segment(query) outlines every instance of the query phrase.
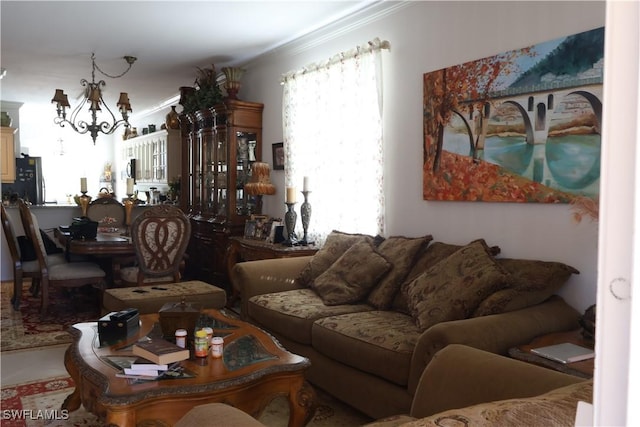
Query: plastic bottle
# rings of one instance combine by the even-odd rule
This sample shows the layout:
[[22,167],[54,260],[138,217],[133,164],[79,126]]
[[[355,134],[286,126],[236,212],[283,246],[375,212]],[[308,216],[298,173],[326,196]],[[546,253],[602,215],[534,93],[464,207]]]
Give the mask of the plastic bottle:
[[175,337],[176,343],[179,347],[186,348],[186,343],[187,331],[184,329],[177,329],[175,332]]
[[214,358],[218,358],[222,357],[223,353],[223,342],[224,342],[222,337],[213,337],[211,340],[211,353]]
[[197,357],[206,357],[208,353],[208,349],[207,334],[205,330],[199,330],[195,332],[194,349],[194,355]]

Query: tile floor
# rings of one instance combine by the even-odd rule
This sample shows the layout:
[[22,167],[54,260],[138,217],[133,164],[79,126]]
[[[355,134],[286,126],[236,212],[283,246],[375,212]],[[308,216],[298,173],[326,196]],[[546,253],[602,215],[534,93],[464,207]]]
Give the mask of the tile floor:
[[0,361],[0,384],[4,387],[10,385],[26,382],[61,376],[67,376],[68,374],[64,366],[64,354],[68,345],[62,345],[50,346],[32,350],[23,350],[3,352]]

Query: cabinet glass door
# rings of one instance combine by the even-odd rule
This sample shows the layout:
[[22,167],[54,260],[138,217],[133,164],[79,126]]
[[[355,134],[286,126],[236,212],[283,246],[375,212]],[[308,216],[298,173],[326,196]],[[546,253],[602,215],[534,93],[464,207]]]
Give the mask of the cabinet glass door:
[[236,175],[235,198],[235,205],[231,211],[237,215],[250,215],[253,211],[254,207],[253,198],[248,195],[244,190],[245,186],[251,180],[251,164],[256,161],[257,136],[256,133],[241,131],[236,131],[235,139],[236,141]]
[[214,192],[215,208],[215,215],[226,217],[228,182],[228,146],[225,132],[216,132],[216,149],[215,188]]

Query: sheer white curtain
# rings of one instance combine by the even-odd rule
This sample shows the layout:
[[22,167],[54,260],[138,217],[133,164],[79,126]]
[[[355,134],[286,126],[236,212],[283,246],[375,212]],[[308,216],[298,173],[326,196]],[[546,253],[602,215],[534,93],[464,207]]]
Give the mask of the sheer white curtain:
[[348,52],[343,52],[324,62],[311,65],[283,76],[283,116],[286,187],[296,187],[298,218],[296,232],[300,238],[302,234],[300,206],[304,199],[301,194],[304,177],[308,177],[312,213],[308,231],[310,239],[320,242],[334,229],[351,233],[377,234],[383,231],[384,200],[383,191],[383,157],[381,111],[381,50],[390,48],[388,42],[377,39]]

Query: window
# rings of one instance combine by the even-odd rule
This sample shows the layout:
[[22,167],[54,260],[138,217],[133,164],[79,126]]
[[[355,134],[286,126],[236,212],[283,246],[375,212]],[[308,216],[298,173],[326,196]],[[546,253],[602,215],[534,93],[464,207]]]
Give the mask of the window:
[[[334,229],[351,233],[377,234],[383,231],[384,202],[383,187],[383,155],[381,113],[381,65],[380,50],[389,48],[389,43],[376,40],[348,52],[344,52],[323,63],[311,65],[303,69],[286,74],[283,78],[283,104],[285,171],[286,186],[302,189],[303,177],[308,177],[310,194],[309,199],[312,211],[308,232],[310,240],[322,241]],[[296,229],[301,229],[299,220]]]

